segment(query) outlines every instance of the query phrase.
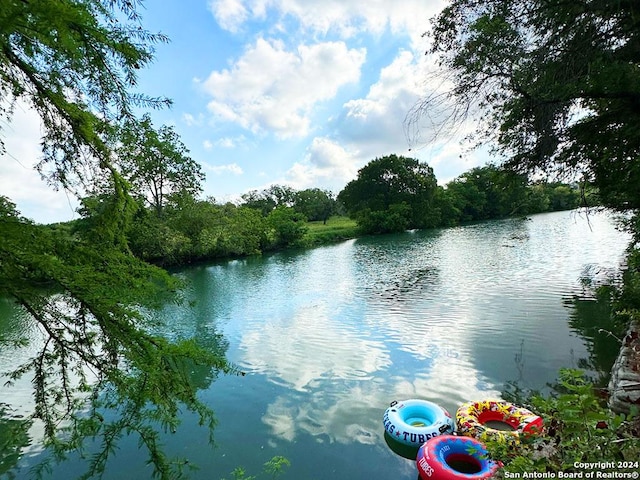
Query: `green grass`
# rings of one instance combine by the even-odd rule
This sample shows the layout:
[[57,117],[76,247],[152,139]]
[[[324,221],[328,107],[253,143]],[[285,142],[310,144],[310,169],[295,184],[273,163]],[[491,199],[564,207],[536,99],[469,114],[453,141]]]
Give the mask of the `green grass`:
[[356,237],[359,235],[359,230],[355,221],[343,216],[334,216],[327,220],[325,225],[322,221],[310,222],[307,223],[308,231],[303,238],[301,243],[305,246],[312,246],[333,243]]

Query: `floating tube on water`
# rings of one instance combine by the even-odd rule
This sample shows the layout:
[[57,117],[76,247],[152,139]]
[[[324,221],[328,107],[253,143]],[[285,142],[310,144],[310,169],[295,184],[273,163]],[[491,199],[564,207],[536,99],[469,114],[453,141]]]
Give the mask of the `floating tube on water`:
[[449,435],[442,435],[428,441],[420,447],[416,461],[421,480],[478,480],[491,478],[500,466],[487,458],[487,450],[484,444],[474,438]]
[[455,429],[455,423],[451,416],[445,409],[434,403],[424,400],[411,399],[399,402],[394,401],[386,411],[383,418],[384,428],[388,435],[396,441],[406,445],[418,447],[431,438],[447,433],[453,433]]
[[[459,434],[477,438],[481,440],[492,439],[500,441],[518,441],[520,434],[536,434],[542,431],[543,419],[529,410],[501,400],[485,400],[477,402],[468,402],[459,407],[456,414],[457,429]],[[499,430],[486,425],[487,422],[498,422],[506,424],[512,430]]]

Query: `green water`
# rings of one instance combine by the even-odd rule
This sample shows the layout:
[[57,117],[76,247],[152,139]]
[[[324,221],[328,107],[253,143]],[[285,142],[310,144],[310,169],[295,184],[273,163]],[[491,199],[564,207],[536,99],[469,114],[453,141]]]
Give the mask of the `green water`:
[[[507,381],[519,380],[523,386],[540,388],[554,379],[560,367],[603,362],[599,350],[610,356],[615,353],[615,343],[594,350],[591,340],[596,336],[597,322],[608,313],[596,305],[587,284],[600,281],[619,266],[629,237],[615,230],[610,220],[601,213],[588,219],[570,212],[538,215],[528,220],[506,220],[450,229],[361,239],[321,248],[190,268],[177,273],[189,281],[188,297],[193,307],[168,307],[161,314],[168,336],[194,336],[210,340],[211,347],[223,350],[247,375],[214,377],[207,372],[194,372],[202,399],[212,406],[218,418],[215,449],[207,445],[207,432],[187,416],[178,432],[163,439],[170,453],[183,456],[200,467],[190,475],[195,479],[231,478],[230,471],[243,465],[249,474],[258,474],[262,464],[275,455],[285,455],[292,463],[281,479],[417,479],[416,463],[393,452],[383,438],[382,416],[391,401],[420,397],[440,404],[453,414],[462,402],[499,395]],[[150,470],[133,440],[123,439],[104,479],[150,478]],[[11,318],[9,306],[2,304],[0,328],[29,331],[28,319]],[[67,479],[82,473],[82,461],[74,459],[55,468],[50,478]],[[43,456],[36,444],[24,455],[17,478],[29,478],[28,468]],[[16,352],[0,351],[2,370],[9,368],[27,349]],[[26,408],[24,383],[16,393],[1,389],[3,401],[14,398]]]

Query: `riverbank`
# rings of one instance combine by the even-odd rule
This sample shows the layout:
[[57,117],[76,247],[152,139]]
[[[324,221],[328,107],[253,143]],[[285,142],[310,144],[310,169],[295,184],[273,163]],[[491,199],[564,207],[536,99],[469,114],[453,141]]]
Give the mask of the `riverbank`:
[[620,352],[611,372],[611,376],[608,387],[609,395],[609,406],[614,412],[629,414],[634,408],[640,408],[640,328],[635,323],[630,326],[626,335],[623,340]]
[[358,237],[360,234],[360,230],[356,222],[348,217],[340,216],[333,216],[325,222],[319,221],[311,222],[307,222],[307,231],[304,235],[300,243],[305,247],[314,247],[338,242]]
[[627,332],[621,343],[620,351],[611,371],[611,376],[608,387],[609,397],[609,407],[615,412],[627,414],[640,407],[640,250],[636,248],[629,251],[627,259],[627,268],[624,273],[622,289],[616,301],[614,315],[620,322],[628,325]]

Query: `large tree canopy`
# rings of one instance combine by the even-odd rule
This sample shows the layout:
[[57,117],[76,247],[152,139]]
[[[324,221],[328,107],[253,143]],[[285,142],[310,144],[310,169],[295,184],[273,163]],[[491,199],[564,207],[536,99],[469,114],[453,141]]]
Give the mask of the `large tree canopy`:
[[[56,185],[78,193],[92,186],[96,178],[108,179],[110,195],[104,200],[88,231],[73,233],[65,229],[36,225],[21,216],[10,199],[0,196],[0,297],[12,299],[38,326],[42,334],[38,353],[8,377],[32,376],[35,409],[31,419],[42,423],[46,442],[57,456],[81,446],[84,436],[100,437],[103,449],[90,457],[87,476],[101,472],[120,435],[138,435],[141,446],[147,449],[156,474],[164,478],[176,478],[175,464],[163,456],[158,443],[160,427],[175,428],[178,409],[184,406],[199,413],[202,422],[212,425],[213,413],[196,398],[197,387],[187,374],[195,362],[205,368],[229,369],[223,357],[189,339],[177,339],[175,344],[152,332],[143,307],[158,305],[175,299],[176,281],[165,272],[137,260],[130,252],[125,235],[136,205],[128,193],[128,184],[113,164],[109,139],[117,125],[133,120],[132,110],[135,106],[156,107],[166,104],[166,100],[149,98],[131,91],[136,83],[136,71],[151,61],[153,43],[167,40],[161,35],[152,34],[141,27],[137,12],[140,2],[133,0],[6,0],[0,9],[0,114],[9,119],[17,101],[27,103],[41,116],[43,128],[41,172]],[[105,407],[121,413],[106,420],[101,412]],[[0,335],[0,345],[5,348],[9,341]],[[59,436],[61,424],[66,431]]]
[[448,196],[459,211],[461,221],[473,221],[527,214],[532,212],[529,203],[530,195],[526,177],[491,165],[483,167],[476,167],[464,173],[448,183],[446,191]]
[[172,127],[164,125],[157,132],[153,127],[150,117],[145,114],[142,119],[126,122],[123,128],[118,130],[117,140],[119,144],[116,162],[121,169],[124,176],[132,184],[132,194],[136,195],[148,202],[158,215],[161,216],[168,200],[178,197],[194,197],[202,191],[202,183],[205,177],[199,164],[188,156],[188,150]]
[[339,194],[338,199],[365,230],[369,232],[399,231],[408,228],[426,228],[438,225],[440,220],[439,212],[435,210],[434,197],[437,187],[437,182],[431,167],[412,158],[394,155],[389,155],[372,161],[358,171],[358,177],[347,184]]
[[508,165],[522,172],[541,171],[547,173],[582,174],[599,188],[604,202],[616,208],[640,208],[640,159],[640,6],[636,1],[582,0],[575,1],[553,0],[512,1],[508,0],[454,0],[434,19],[429,53],[437,56],[440,76],[450,88],[439,89],[418,105],[410,118],[415,126],[419,117],[426,115],[440,125],[448,122],[460,126],[467,121],[475,123],[476,140],[492,142],[505,157]]

